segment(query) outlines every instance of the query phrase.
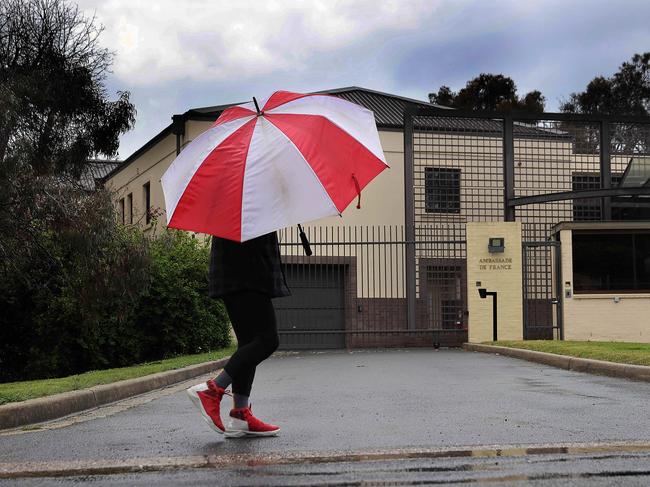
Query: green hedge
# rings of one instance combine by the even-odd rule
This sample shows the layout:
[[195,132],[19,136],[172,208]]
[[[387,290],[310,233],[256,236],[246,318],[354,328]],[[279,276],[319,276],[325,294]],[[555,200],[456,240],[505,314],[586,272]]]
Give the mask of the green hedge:
[[38,250],[29,246],[12,260],[12,265],[0,268],[0,381],[6,381],[58,377],[92,370],[123,366],[225,347],[230,343],[229,322],[222,302],[207,297],[209,249],[187,233],[169,230],[154,239],[147,239],[141,231],[116,224],[113,207],[107,194],[80,196],[78,217],[67,223],[34,220],[34,232],[38,232]]

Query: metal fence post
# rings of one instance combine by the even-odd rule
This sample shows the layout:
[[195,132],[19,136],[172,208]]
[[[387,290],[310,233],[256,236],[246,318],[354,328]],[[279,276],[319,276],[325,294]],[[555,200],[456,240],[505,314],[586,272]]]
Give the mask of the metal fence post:
[[564,340],[563,304],[564,300],[563,291],[562,261],[561,242],[556,239],[556,245],[552,248],[552,252],[555,252],[555,272],[556,276],[555,285],[555,290],[557,298],[556,310],[556,316],[559,339]]
[[416,309],[416,280],[415,257],[415,234],[414,209],[415,205],[414,196],[414,152],[413,147],[414,125],[413,121],[414,115],[412,111],[406,110],[404,116],[404,187],[405,207],[406,249],[405,256],[406,260],[405,267],[407,310],[407,329],[416,329],[416,321],[415,317]]
[[[602,119],[600,123],[600,181],[601,189],[611,189],[611,140],[609,122],[607,119]],[[601,199],[601,220],[608,221],[612,221],[611,204],[611,197],[605,197]]]
[[514,197],[514,147],[513,124],[513,120],[512,116],[505,116],[503,119],[503,162],[504,166],[503,170],[504,186],[504,221],[515,221],[515,208],[510,206],[510,202]]

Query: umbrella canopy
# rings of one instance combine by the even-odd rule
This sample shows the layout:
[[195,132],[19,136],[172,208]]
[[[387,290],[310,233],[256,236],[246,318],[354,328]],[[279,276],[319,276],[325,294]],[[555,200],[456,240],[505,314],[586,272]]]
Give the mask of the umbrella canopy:
[[172,163],[161,179],[166,205],[168,227],[204,233],[242,242],[287,226],[341,213],[369,182],[387,167],[372,112],[353,103],[328,95],[310,95],[278,91],[265,100],[234,106],[224,111],[213,125],[189,144]]

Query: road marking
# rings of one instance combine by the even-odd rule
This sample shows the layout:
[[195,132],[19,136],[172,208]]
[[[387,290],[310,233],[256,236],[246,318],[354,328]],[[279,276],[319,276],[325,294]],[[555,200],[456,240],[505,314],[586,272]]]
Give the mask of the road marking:
[[521,445],[490,445],[475,447],[425,448],[408,448],[362,451],[306,452],[282,452],[266,454],[239,454],[142,458],[126,459],[106,459],[14,463],[0,463],[0,478],[50,477],[119,474],[202,468],[222,468],[334,463],[419,459],[517,457],[560,454],[572,455],[591,454],[609,454],[650,453],[650,442],[613,442],[611,443],[580,443]]

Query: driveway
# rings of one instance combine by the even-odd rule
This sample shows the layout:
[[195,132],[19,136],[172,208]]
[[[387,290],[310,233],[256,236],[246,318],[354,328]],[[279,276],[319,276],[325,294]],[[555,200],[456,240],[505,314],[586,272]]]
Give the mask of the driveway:
[[182,390],[187,384],[83,415],[44,425],[42,429],[0,435],[0,463],[95,460],[105,462],[146,458],[183,458],[216,455],[294,455],[381,451],[409,448],[466,448],[490,445],[531,445],[567,443],[619,443],[646,442],[650,440],[650,384],[577,373],[504,357],[456,350],[409,350],[392,350],[286,353],[272,357],[259,368],[251,399],[256,415],[283,427],[280,437],[254,440],[225,440],[207,427]]

